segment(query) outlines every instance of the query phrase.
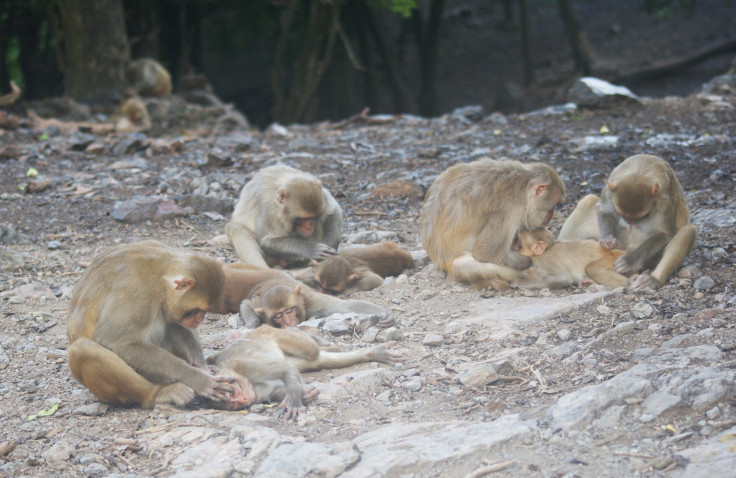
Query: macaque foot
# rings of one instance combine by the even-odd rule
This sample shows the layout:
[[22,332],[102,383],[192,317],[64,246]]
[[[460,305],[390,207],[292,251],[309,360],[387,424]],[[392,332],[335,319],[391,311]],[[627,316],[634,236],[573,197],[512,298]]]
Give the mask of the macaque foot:
[[310,388],[305,389],[303,393],[303,399],[305,403],[310,403],[316,399],[319,395],[319,390],[314,387],[310,387]]
[[579,287],[582,288],[587,288],[597,283],[591,279],[589,278],[583,278],[578,284]]
[[278,408],[283,409],[283,415],[286,420],[297,420],[300,414],[304,413],[306,409],[304,406],[291,406],[286,403],[287,397],[279,406]]
[[372,349],[369,355],[369,360],[378,362],[393,366],[397,362],[403,362],[405,359],[404,355],[397,351],[390,349],[398,343],[395,341],[390,341],[377,346]]
[[181,382],[176,382],[162,387],[156,396],[155,401],[156,404],[167,403],[179,407],[183,407],[190,403],[195,398],[195,393],[193,389]]
[[642,273],[631,278],[629,288],[633,290],[643,290],[648,289],[655,290],[660,288],[661,284],[648,273]]

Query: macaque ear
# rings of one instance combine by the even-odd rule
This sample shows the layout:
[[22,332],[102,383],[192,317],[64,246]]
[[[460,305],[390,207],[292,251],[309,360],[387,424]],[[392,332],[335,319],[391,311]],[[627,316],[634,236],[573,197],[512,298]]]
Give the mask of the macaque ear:
[[263,308],[258,308],[254,309],[254,311],[259,317],[263,317],[265,316],[265,312]]
[[610,191],[615,191],[616,185],[613,181],[606,181],[606,184]]
[[533,246],[533,251],[535,255],[540,255],[544,253],[546,249],[546,243],[543,241],[539,241]]
[[351,283],[357,280],[358,278],[357,274],[354,273],[349,276],[348,276],[347,280],[350,284]]
[[294,289],[295,295],[296,293],[299,297],[301,295],[302,289],[301,285],[296,285]]
[[654,183],[653,187],[652,185],[652,191],[651,189],[652,196],[656,196],[658,192],[659,188],[659,184],[658,183]]
[[172,284],[174,289],[178,291],[185,291],[194,287],[196,283],[194,279],[190,279],[185,277],[180,277],[182,278],[177,278],[173,279]]
[[535,196],[538,196],[544,193],[549,187],[549,183],[545,183],[543,184],[539,184],[534,186],[534,192]]
[[319,264],[319,262],[313,259],[312,258],[311,263],[313,267],[317,267]]
[[282,204],[283,204],[288,196],[287,192],[284,188],[280,188],[277,193],[277,201]]

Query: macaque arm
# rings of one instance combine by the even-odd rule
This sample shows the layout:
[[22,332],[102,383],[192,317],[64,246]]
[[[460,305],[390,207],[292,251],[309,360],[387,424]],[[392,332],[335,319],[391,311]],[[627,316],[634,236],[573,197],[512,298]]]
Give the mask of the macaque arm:
[[609,195],[604,197],[598,204],[597,213],[597,220],[600,233],[599,237],[602,246],[608,248],[620,248],[621,244],[616,235],[619,220],[620,216],[616,213]]
[[311,259],[320,260],[338,253],[335,249],[325,244],[288,236],[283,237],[264,237],[260,238],[259,242],[262,249],[268,255],[289,260],[300,260]]
[[256,313],[252,303],[250,300],[244,300],[240,306],[240,316],[244,323],[244,327],[254,329],[260,326],[262,320],[260,316]]
[[336,250],[340,244],[342,237],[341,235],[342,219],[341,211],[334,214],[326,215],[323,225],[323,243],[328,246]]
[[496,264],[480,262],[469,254],[463,254],[452,261],[448,275],[454,280],[470,283],[477,289],[481,289],[492,288],[498,290],[502,290],[508,288],[511,282],[518,278],[521,272],[515,269]]
[[377,346],[359,349],[346,352],[331,352],[321,351],[316,360],[309,360],[293,357],[287,357],[301,372],[341,368],[364,362],[378,362],[393,366],[395,362],[403,360],[403,356],[399,353],[390,350],[397,342],[388,342]]
[[192,331],[184,327],[177,324],[168,324],[166,335],[162,347],[191,365],[198,368],[204,368],[205,362],[200,343]]
[[697,234],[696,226],[689,224],[680,228],[664,249],[661,259],[651,274],[640,274],[630,285],[631,289],[657,288],[664,284],[667,279],[684,260],[687,255],[694,247]]
[[597,204],[600,202],[598,196],[590,194],[580,200],[573,211],[564,223],[558,236],[559,240],[584,239],[592,239],[597,240],[601,237],[598,222],[598,213]]
[[669,238],[667,234],[663,232],[655,232],[648,237],[645,241],[633,250],[617,259],[615,263],[615,268],[617,272],[624,274],[632,273],[637,271],[650,262],[652,259],[660,254],[669,242]]
[[274,340],[278,345],[282,352],[287,355],[308,360],[316,360],[320,353],[319,347],[309,335],[299,330],[287,328],[275,328],[271,326],[264,325],[249,333],[248,338],[252,340]]
[[263,254],[253,233],[242,224],[235,221],[230,221],[226,226],[226,234],[230,240],[238,256],[243,263],[265,268],[269,267],[264,258]]
[[367,291],[375,289],[379,287],[383,284],[384,279],[379,275],[369,271],[365,271],[364,276],[354,282],[351,286],[346,289],[345,293],[350,293],[356,291]]

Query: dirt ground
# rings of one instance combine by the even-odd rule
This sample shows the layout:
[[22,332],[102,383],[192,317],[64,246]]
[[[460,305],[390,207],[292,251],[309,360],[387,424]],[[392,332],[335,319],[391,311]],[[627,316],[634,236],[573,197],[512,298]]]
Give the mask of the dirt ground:
[[[150,134],[97,137],[21,128],[0,135],[0,224],[12,226],[20,235],[5,234],[5,246],[23,259],[25,265],[0,275],[2,333],[0,337],[0,416],[4,422],[0,442],[17,442],[0,471],[8,476],[74,476],[123,472],[145,475],[169,474],[164,450],[137,448],[129,443],[144,429],[166,422],[179,411],[163,405],[152,411],[115,408],[89,416],[78,409],[98,402],[70,376],[66,363],[66,315],[70,291],[93,256],[111,245],[152,238],[229,262],[237,260],[230,246],[212,240],[223,233],[226,219],[244,181],[261,167],[280,160],[318,175],[343,206],[346,220],[344,236],[363,231],[388,231],[403,248],[421,251],[419,228],[421,193],[377,198],[370,194],[374,187],[400,179],[423,192],[447,166],[486,155],[551,164],[567,186],[566,202],[550,225],[556,232],[579,198],[599,191],[609,171],[626,156],[645,151],[669,160],[683,186],[699,232],[697,246],[679,273],[657,292],[619,292],[544,321],[526,323],[497,340],[492,322],[449,328],[453,321],[474,316],[481,300],[496,297],[565,297],[582,290],[480,292],[449,281],[432,265],[422,261],[404,276],[376,290],[355,295],[391,309],[400,337],[397,348],[406,359],[394,369],[402,384],[419,376],[422,387],[393,386],[387,401],[369,394],[309,405],[307,415],[297,423],[280,419],[276,408],[257,409],[278,432],[324,442],[346,440],[387,423],[458,420],[487,421],[513,412],[538,418],[558,397],[588,384],[602,382],[633,366],[635,349],[655,348],[671,338],[687,334],[687,344],[716,344],[730,363],[736,359],[736,333],[732,319],[734,308],[734,175],[736,171],[736,96],[718,98],[694,97],[644,101],[644,105],[601,110],[577,110],[559,115],[491,115],[475,121],[456,114],[430,120],[405,115],[263,131],[240,131],[224,136],[209,136],[206,129],[160,128]],[[702,414],[688,409],[672,412],[644,428],[624,419],[619,432],[594,446],[568,449],[565,461],[551,445],[546,460],[526,464],[523,472],[531,476],[561,476],[570,471],[574,457],[587,463],[573,467],[582,476],[660,475],[646,460],[630,456],[611,457],[612,446],[632,446],[632,435],[646,456],[657,456],[690,446],[705,438]],[[162,194],[194,209],[185,216],[126,224],[113,219],[115,201]],[[652,308],[631,332],[594,343],[587,351],[598,361],[593,369],[556,360],[547,353],[569,336],[584,344],[633,317],[642,302]],[[507,375],[515,377],[471,391],[452,378],[469,365],[510,353],[516,354]],[[199,330],[206,351],[218,350],[230,329],[228,317],[210,314]],[[74,439],[78,455],[52,467],[43,454],[61,439]],[[343,350],[365,346],[356,336],[324,336]],[[721,405],[720,428],[736,423],[732,402]],[[304,375],[308,382],[323,383],[346,372],[326,371]],[[675,444],[662,444],[668,428],[694,432]],[[30,180],[51,179],[51,186],[39,192],[26,192]],[[84,456],[92,456],[107,472],[86,472]],[[596,146],[586,138],[619,137],[616,145]],[[428,332],[443,335],[437,347],[421,343]],[[695,281],[712,278],[712,288],[694,288]],[[714,211],[726,211],[723,225],[712,219]],[[92,138],[101,148],[87,148]],[[349,370],[377,367],[368,363]],[[207,195],[211,202],[192,200]]]

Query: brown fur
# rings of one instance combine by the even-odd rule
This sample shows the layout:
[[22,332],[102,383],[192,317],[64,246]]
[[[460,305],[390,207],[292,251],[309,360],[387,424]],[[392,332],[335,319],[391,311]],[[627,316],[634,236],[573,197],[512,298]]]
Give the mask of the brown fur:
[[523,272],[513,284],[514,287],[529,288],[561,288],[583,282],[586,277],[600,284],[624,288],[629,282],[626,277],[614,271],[613,267],[614,261],[626,252],[620,250],[603,248],[596,240],[570,240],[553,242],[553,236],[545,229],[532,230],[518,233],[519,252],[532,258],[533,264],[531,268]]
[[221,267],[216,261],[174,249],[153,240],[113,247],[98,255],[74,289],[70,304],[67,328],[69,342],[68,363],[73,376],[103,402],[131,406],[153,407],[157,403],[169,402],[183,407],[196,395],[223,400],[231,389],[228,379],[213,376],[204,368],[204,358],[198,338],[192,329],[200,323],[205,313],[221,302],[224,279]]
[[[330,368],[340,368],[363,362],[375,361],[391,365],[401,357],[389,350],[393,343],[341,353],[322,351],[309,335],[296,329],[279,329],[264,325],[250,332],[246,337],[235,342],[222,351],[208,358],[206,362],[223,368],[223,374],[230,369],[253,384],[256,402],[279,401],[286,410],[286,418],[296,418],[304,409],[304,401],[312,399],[317,396],[317,392],[305,390],[300,372]],[[243,402],[241,408],[250,404]]]
[[171,76],[164,66],[154,59],[148,58],[144,58],[131,61],[125,69],[125,77],[136,93],[142,96],[154,96],[159,97],[168,96],[172,90]]
[[651,274],[643,273],[631,282],[631,287],[635,289],[660,287],[682,262],[694,247],[697,231],[689,221],[689,212],[683,190],[672,169],[667,162],[656,156],[640,154],[627,158],[612,171],[600,198],[590,195],[582,199],[564,225],[560,233],[560,238],[588,238],[598,240],[605,248],[620,248],[626,250],[627,254],[615,260],[614,267],[619,274],[631,274],[650,267],[654,268]]
[[532,261],[512,250],[512,244],[518,232],[543,226],[551,219],[555,206],[563,199],[565,187],[552,167],[539,163],[523,164],[517,161],[497,161],[486,158],[470,163],[460,163],[449,168],[438,177],[428,191],[422,211],[421,228],[423,245],[430,259],[453,279],[471,284],[477,288],[505,289],[518,275],[518,271],[529,267]]
[[348,289],[365,291],[374,289],[382,284],[384,278],[399,275],[404,269],[412,267],[414,262],[410,253],[399,248],[397,244],[391,241],[365,246],[351,248],[339,251],[337,256],[330,257],[314,265],[314,280],[321,288],[332,293],[339,293],[344,292]]
[[122,133],[147,130],[151,128],[151,120],[145,104],[139,98],[129,98],[120,106],[110,118],[110,122],[114,127],[116,132]]
[[[313,259],[321,260],[334,254],[341,238],[342,212],[336,201],[316,177],[285,165],[275,165],[261,170],[244,186],[230,222],[226,225],[226,232],[241,260],[245,263],[261,267],[290,266]],[[297,227],[302,220],[312,221],[313,228],[309,234],[300,233]]]

